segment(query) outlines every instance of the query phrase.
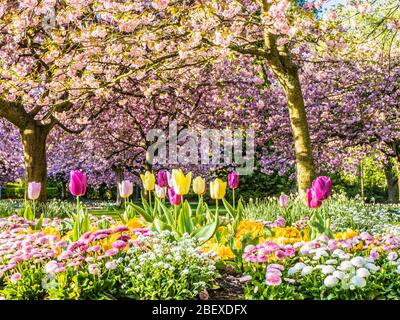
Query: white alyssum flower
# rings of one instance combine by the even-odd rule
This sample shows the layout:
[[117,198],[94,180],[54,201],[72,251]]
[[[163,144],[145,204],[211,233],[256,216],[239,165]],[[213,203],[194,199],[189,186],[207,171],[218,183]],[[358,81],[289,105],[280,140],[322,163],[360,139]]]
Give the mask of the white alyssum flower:
[[313,272],[314,268],[310,266],[306,266],[302,269],[301,274],[301,276],[305,276],[311,274]]
[[356,270],[356,275],[364,278],[369,276],[370,275],[370,271],[369,273],[368,269],[364,268],[361,268]]
[[365,278],[361,277],[356,275],[357,276],[355,276],[351,278],[351,282],[354,286],[358,288],[362,288],[366,286],[366,282]]
[[364,266],[365,265],[365,261],[363,257],[358,256],[351,259],[351,262],[354,266],[359,268]]
[[333,276],[334,275],[331,275],[327,276],[324,280],[324,285],[329,288],[335,287],[338,283],[339,279]]

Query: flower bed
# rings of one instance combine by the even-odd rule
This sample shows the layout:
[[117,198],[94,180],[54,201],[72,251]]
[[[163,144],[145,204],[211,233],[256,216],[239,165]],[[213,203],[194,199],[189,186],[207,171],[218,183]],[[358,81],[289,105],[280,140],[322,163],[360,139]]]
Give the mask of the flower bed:
[[[129,228],[123,225],[114,225],[106,229],[97,229],[104,223],[114,222],[111,218],[99,219],[93,218],[92,230],[82,235],[77,242],[68,241],[68,230],[65,237],[61,237],[62,220],[48,221],[40,233],[31,229],[33,223],[15,215],[6,219],[0,219],[0,296],[7,299],[114,299],[119,298],[142,299],[193,299],[210,287],[216,275],[214,262],[209,255],[198,250],[194,239],[186,237],[178,241],[174,240],[171,234],[167,231],[157,235],[146,228]],[[138,224],[138,221],[130,221],[128,225]]]

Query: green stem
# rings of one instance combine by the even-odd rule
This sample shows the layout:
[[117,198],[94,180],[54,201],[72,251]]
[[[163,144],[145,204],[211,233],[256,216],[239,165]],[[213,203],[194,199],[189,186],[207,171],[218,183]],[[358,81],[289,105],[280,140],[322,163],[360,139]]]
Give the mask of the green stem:
[[151,191],[149,191],[149,204],[151,210],[152,208],[151,195]]
[[36,214],[36,202],[37,201],[33,200],[33,220],[35,220]]
[[216,213],[218,213],[218,199],[216,199]]
[[233,209],[235,209],[235,189],[232,189],[233,197]]

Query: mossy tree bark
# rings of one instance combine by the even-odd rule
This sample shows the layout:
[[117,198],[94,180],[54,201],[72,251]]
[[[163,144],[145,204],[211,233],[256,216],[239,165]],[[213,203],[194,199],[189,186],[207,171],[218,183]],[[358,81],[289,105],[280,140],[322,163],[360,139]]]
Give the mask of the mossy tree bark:
[[395,167],[394,159],[389,159],[384,169],[386,177],[388,188],[387,190],[388,194],[388,202],[391,203],[395,203],[399,202],[399,193],[397,171]]
[[[289,48],[285,45],[279,45],[275,34],[271,33],[267,26],[264,31],[264,41],[265,59],[277,78],[284,91],[286,96],[289,113],[290,122],[294,141],[294,149],[296,160],[296,167],[298,191],[301,198],[306,201],[305,195],[307,188],[311,186],[313,179],[315,175],[311,143],[302,90],[299,78],[298,66],[293,61]],[[268,13],[271,4],[267,1],[263,0],[263,12]]]
[[19,130],[22,138],[23,151],[24,155],[25,175],[25,194],[27,194],[28,183],[33,181],[41,183],[42,190],[38,201],[43,202],[47,200],[47,195],[46,191],[47,185],[47,170],[46,147],[46,142],[48,134],[50,130],[49,126],[45,125],[37,124],[36,121],[28,121],[25,127]]
[[[42,106],[38,106],[27,112],[22,104],[18,102],[12,102],[0,99],[0,117],[2,117],[19,129],[23,146],[25,173],[25,196],[27,196],[28,183],[34,181],[42,183],[42,189],[39,201],[43,202],[47,200],[47,195],[46,191],[47,183],[47,170],[46,147],[46,141],[50,132],[56,125],[68,132],[73,134],[82,132],[84,128],[77,130],[71,130],[67,128],[52,115],[50,115],[44,120],[35,120],[36,117],[42,109]],[[58,112],[69,111],[72,107],[72,103],[66,101],[54,106],[54,111]]]

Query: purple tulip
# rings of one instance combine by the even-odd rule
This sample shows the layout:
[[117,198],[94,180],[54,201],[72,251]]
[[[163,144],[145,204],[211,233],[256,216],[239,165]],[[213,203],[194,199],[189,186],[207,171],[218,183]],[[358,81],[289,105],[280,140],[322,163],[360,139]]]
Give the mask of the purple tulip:
[[320,207],[322,204],[322,200],[318,199],[316,196],[315,190],[312,188],[308,189],[307,190],[307,204],[309,208],[313,208],[314,209]]
[[37,182],[29,182],[28,187],[28,198],[32,200],[36,200],[39,198],[41,191],[41,183]]
[[70,180],[69,189],[71,194],[78,197],[78,196],[82,196],[86,193],[87,183],[86,175],[80,171],[78,170],[72,170],[70,176]]
[[228,174],[228,184],[231,189],[236,189],[239,185],[239,173],[235,172],[237,171],[232,171],[232,172]]
[[314,180],[312,184],[312,187],[315,191],[316,198],[321,201],[326,199],[330,196],[332,187],[332,182],[330,178],[325,176],[320,176]]
[[278,201],[280,206],[284,208],[288,206],[289,198],[286,194],[282,193],[280,196]]
[[158,186],[162,188],[167,187],[168,187],[168,181],[167,172],[165,171],[159,171],[158,174],[157,178],[157,182]]
[[172,205],[179,205],[182,201],[182,196],[175,193],[173,186],[172,188],[169,188],[168,193],[168,197],[171,204]]

